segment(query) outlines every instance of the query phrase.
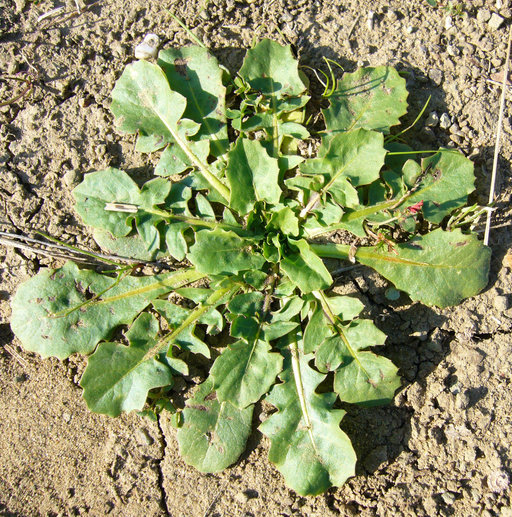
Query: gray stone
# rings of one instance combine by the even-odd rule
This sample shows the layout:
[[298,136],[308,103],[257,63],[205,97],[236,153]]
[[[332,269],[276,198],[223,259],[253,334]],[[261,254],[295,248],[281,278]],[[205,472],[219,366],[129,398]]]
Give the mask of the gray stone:
[[437,113],[438,112],[432,111],[428,116],[424,124],[428,127],[436,127],[439,123],[439,117]]
[[498,30],[501,26],[505,20],[503,17],[495,13],[493,13],[488,23],[489,28],[492,30]]
[[429,78],[437,85],[441,85],[443,78],[443,73],[441,70],[437,69],[430,69],[429,73],[428,74]]
[[451,125],[452,123],[450,118],[448,114],[447,113],[443,113],[440,118],[440,127],[444,129],[448,129]]
[[451,506],[452,505],[453,505],[456,499],[456,497],[454,493],[450,492],[443,492],[445,493],[441,494],[441,497],[446,504]]
[[71,187],[78,185],[79,182],[80,184],[81,179],[81,175],[78,171],[74,170],[69,170],[71,171],[66,172],[63,177],[63,181],[66,186]]

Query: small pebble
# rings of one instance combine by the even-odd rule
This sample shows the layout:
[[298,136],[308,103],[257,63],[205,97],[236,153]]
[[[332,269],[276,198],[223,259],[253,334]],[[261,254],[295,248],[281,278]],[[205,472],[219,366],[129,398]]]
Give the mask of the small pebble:
[[447,50],[448,54],[454,57],[458,57],[460,55],[460,51],[457,46],[449,44],[448,46],[447,44]]
[[135,437],[137,441],[140,445],[150,445],[154,443],[154,442],[153,438],[149,435],[149,432],[145,429],[141,428],[141,429],[136,430]]
[[66,186],[71,187],[78,185],[81,181],[81,175],[78,171],[74,170],[69,170],[71,171],[66,172],[63,177],[63,181]]
[[69,423],[71,420],[71,414],[67,412],[65,412],[62,414],[62,418],[65,423]]
[[440,118],[440,127],[444,129],[448,129],[451,125],[452,123],[450,118],[448,114],[447,113],[443,113]]
[[500,295],[499,296],[495,296],[493,300],[493,305],[496,310],[500,312],[505,312],[508,308],[508,300],[506,296]]
[[455,494],[451,492],[443,492],[445,493],[441,494],[441,497],[446,504],[451,506],[452,505],[453,505],[456,499]]
[[504,22],[504,18],[501,16],[495,13],[493,13],[488,23],[489,28],[492,30],[498,30]]
[[237,492],[235,496],[236,501],[237,501],[242,504],[245,504],[250,498],[250,496],[244,492]]
[[433,68],[435,69],[430,69],[428,73],[429,78],[437,85],[439,86],[442,82],[443,78],[443,74],[441,70],[437,69]]
[[453,21],[451,16],[447,16],[445,19],[445,23],[444,24],[445,30],[449,30],[453,25]]
[[155,34],[150,33],[145,36],[143,41],[135,47],[135,51],[134,54],[137,59],[146,59],[155,58],[157,54],[160,41],[159,37]]
[[508,475],[505,471],[497,470],[490,473],[487,477],[487,484],[490,490],[495,493],[500,493],[508,490],[510,484],[510,480]]
[[484,8],[482,9],[478,9],[478,11],[476,17],[478,22],[484,23],[489,21],[491,17],[491,13],[489,9]]
[[439,117],[437,113],[438,112],[432,111],[428,116],[424,124],[428,127],[436,127],[439,123]]

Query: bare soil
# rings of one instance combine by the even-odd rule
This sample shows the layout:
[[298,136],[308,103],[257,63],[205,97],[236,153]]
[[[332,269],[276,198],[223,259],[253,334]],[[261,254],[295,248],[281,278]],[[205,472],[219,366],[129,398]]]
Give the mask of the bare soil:
[[[340,291],[361,297],[380,328],[389,334],[385,352],[400,368],[404,383],[392,406],[368,410],[350,407],[342,426],[352,439],[360,459],[357,474],[345,486],[314,498],[301,498],[285,487],[282,477],[267,460],[268,440],[256,431],[239,463],[219,475],[202,475],[179,459],[174,430],[164,414],[156,424],[131,414],[115,420],[87,412],[78,383],[85,364],[80,357],[61,362],[24,352],[9,328],[10,300],[18,285],[43,267],[60,265],[56,260],[1,246],[0,295],[0,514],[8,516],[66,515],[117,516],[394,516],[512,516],[510,495],[512,424],[511,263],[502,262],[511,245],[511,127],[509,94],[506,110],[491,245],[493,253],[490,283],[484,292],[458,307],[440,311],[401,299],[392,303],[383,295],[388,284],[370,271],[359,269],[337,281]],[[511,7],[509,0],[466,2],[460,13],[430,8],[425,0],[401,1],[211,0],[165,1],[117,0],[79,3],[90,8],[76,16],[38,20],[38,16],[56,7],[51,0],[0,2],[0,104],[22,90],[23,84],[7,78],[32,74],[34,86],[30,94],[0,108],[0,230],[30,235],[38,229],[78,246],[94,248],[94,243],[74,212],[70,191],[85,173],[112,165],[149,176],[152,165],[134,151],[133,139],[114,134],[108,98],[115,81],[133,57],[133,49],[149,31],[159,35],[164,46],[188,44],[189,38],[168,12],[178,15],[229,69],[236,70],[252,40],[267,37],[294,44],[302,64],[326,70],[323,56],[338,61],[348,72],[362,65],[390,64],[407,73],[411,122],[431,95],[427,113],[448,114],[450,128],[422,121],[410,132],[416,147],[424,149],[455,145],[474,160],[478,186],[472,201],[486,204],[499,106],[499,88],[487,80],[503,69]],[[75,1],[65,0],[65,13],[75,13]],[[492,13],[504,18],[500,28],[494,28]],[[369,9],[374,11],[372,29],[368,24]]]

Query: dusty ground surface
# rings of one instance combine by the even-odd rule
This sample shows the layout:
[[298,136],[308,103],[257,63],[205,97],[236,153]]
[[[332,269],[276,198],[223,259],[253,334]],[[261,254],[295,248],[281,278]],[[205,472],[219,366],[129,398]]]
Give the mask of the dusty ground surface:
[[[364,298],[379,326],[390,335],[385,353],[400,367],[404,385],[392,406],[368,411],[351,407],[342,427],[353,439],[359,458],[358,474],[343,487],[314,498],[301,498],[286,488],[280,475],[266,460],[268,441],[257,433],[237,465],[219,475],[201,475],[180,460],[174,431],[165,415],[156,424],[131,415],[115,420],[87,412],[78,385],[83,360],[44,360],[23,351],[9,329],[10,300],[17,286],[44,266],[58,264],[53,260],[0,246],[2,265],[0,272],[0,514],[12,516],[58,515],[175,516],[325,516],[332,515],[391,516],[511,516],[512,368],[511,270],[501,263],[511,244],[511,122],[507,108],[497,190],[496,228],[491,233],[493,256],[490,283],[485,292],[454,309],[438,311],[400,300],[391,307],[383,294],[387,284],[362,269],[339,282],[342,287]],[[182,18],[228,67],[236,69],[254,36],[293,42],[304,65],[323,67],[322,56],[337,60],[349,71],[360,65],[392,64],[408,73],[411,119],[418,113],[429,94],[433,97],[427,113],[448,114],[450,128],[421,123],[413,134],[419,148],[455,144],[475,160],[478,187],[474,201],[487,202],[500,90],[486,79],[504,67],[508,26],[512,18],[509,0],[468,2],[459,14],[429,7],[425,1],[319,1],[291,0],[152,2],[136,0],[100,0],[78,17],[37,21],[38,16],[56,6],[50,1],[18,0],[0,3],[0,103],[24,86],[5,77],[33,73],[34,88],[30,95],[0,109],[0,168],[1,230],[28,234],[38,229],[80,246],[94,246],[74,214],[70,191],[85,173],[111,165],[146,172],[144,158],[133,151],[133,140],[114,134],[108,96],[125,65],[133,59],[133,48],[149,30],[160,35],[164,46],[188,43],[187,35],[171,18],[168,9]],[[375,11],[372,31],[366,26],[369,6]],[[504,18],[501,27],[495,28],[493,13]],[[65,12],[72,12],[76,4],[68,0]]]

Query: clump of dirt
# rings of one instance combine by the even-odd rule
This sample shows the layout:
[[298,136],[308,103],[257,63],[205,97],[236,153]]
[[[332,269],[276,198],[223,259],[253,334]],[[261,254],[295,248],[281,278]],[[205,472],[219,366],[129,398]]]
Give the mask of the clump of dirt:
[[[339,279],[338,291],[355,294],[365,302],[369,314],[389,336],[385,352],[399,367],[405,383],[392,406],[369,410],[348,407],[343,427],[353,440],[360,460],[357,475],[343,487],[314,498],[301,498],[285,487],[282,477],[267,461],[268,441],[256,432],[247,451],[235,466],[217,475],[202,475],[180,460],[174,433],[165,415],[156,424],[129,414],[115,420],[87,412],[78,385],[84,361],[73,358],[62,363],[23,352],[9,328],[10,300],[17,286],[43,267],[57,265],[53,259],[34,255],[30,251],[1,247],[0,332],[0,409],[0,512],[4,515],[237,515],[300,516],[355,515],[368,516],[403,515],[512,516],[510,496],[512,424],[509,417],[512,403],[511,272],[501,261],[512,245],[510,199],[512,188],[510,168],[512,127],[507,114],[500,160],[494,230],[490,234],[494,260],[488,290],[456,308],[439,311],[401,299],[392,303],[384,296],[387,284],[374,273],[360,268]],[[502,71],[506,52],[506,37],[512,14],[509,0],[493,1],[476,0],[457,8],[430,8],[426,1],[325,2],[300,0],[196,0],[162,3],[136,0],[78,1],[84,11],[77,13],[75,0],[68,0],[62,12],[38,22],[38,16],[55,8],[53,2],[19,0],[0,7],[0,193],[2,203],[1,230],[29,234],[38,229],[75,245],[94,248],[94,243],[75,215],[70,193],[85,173],[111,166],[125,168],[141,177],[152,175],[151,164],[134,151],[134,139],[114,134],[108,99],[117,77],[133,58],[133,49],[149,31],[158,34],[165,46],[182,46],[190,39],[168,12],[178,15],[227,67],[236,70],[252,40],[267,37],[293,44],[303,65],[325,69],[324,57],[338,61],[347,72],[363,65],[393,64],[407,76],[411,122],[431,96],[426,115],[410,132],[414,145],[422,149],[456,145],[474,160],[478,186],[472,201],[487,203],[500,89],[489,79]],[[30,84],[31,91],[8,105],[2,105]]]

